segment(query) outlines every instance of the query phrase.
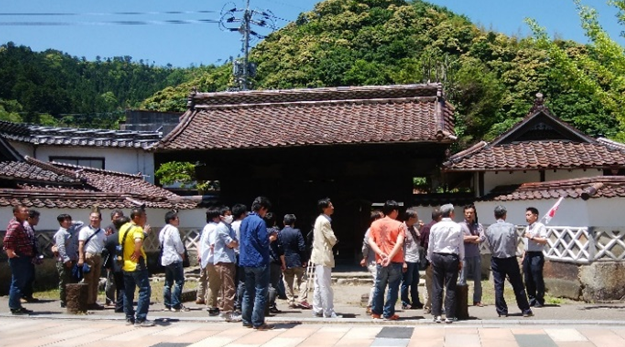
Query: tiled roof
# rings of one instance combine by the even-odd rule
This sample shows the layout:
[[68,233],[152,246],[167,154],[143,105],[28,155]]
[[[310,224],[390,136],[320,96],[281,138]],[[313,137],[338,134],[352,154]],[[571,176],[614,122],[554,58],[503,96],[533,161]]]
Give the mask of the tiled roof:
[[157,150],[190,150],[289,147],[316,145],[386,143],[453,142],[453,107],[443,100],[440,84],[421,85],[381,86],[258,91],[191,94],[189,101],[190,110],[183,116],[180,124],[156,146]]
[[492,146],[479,143],[475,146],[453,156],[444,164],[445,171],[496,171],[519,170],[546,169],[604,168],[625,166],[625,152],[598,142],[592,143],[577,143],[566,141],[533,141],[498,145]]
[[38,166],[32,165],[25,162],[0,162],[0,179],[6,179],[13,180],[17,179],[21,181],[31,181],[44,182],[52,184],[62,184],[73,183],[82,184],[81,180],[74,177],[62,175]]
[[166,190],[144,181],[141,175],[134,175],[66,164],[56,163],[48,163],[26,156],[24,162],[8,162],[0,163],[0,180],[12,180],[17,183],[13,186],[0,188],[0,206],[8,206],[18,204],[42,208],[90,208],[97,204],[100,208],[130,208],[145,204],[147,208],[180,209],[191,209],[196,207],[197,203],[179,196]]
[[87,129],[55,127],[0,121],[0,135],[10,140],[39,145],[70,146],[107,147],[132,148],[139,148],[148,149],[159,141],[163,133],[156,131],[128,131],[101,129]]
[[487,195],[480,199],[484,201],[505,201],[534,200],[551,199],[558,198],[562,196],[569,198],[581,198],[583,192],[593,186],[600,186],[590,198],[606,198],[625,197],[625,176],[598,176],[564,180],[530,183],[525,183],[520,185],[508,186],[501,186],[497,187]]

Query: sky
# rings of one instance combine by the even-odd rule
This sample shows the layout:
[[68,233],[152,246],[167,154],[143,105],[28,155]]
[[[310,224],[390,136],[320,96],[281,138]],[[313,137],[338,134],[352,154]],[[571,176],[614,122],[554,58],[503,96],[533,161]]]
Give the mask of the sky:
[[[228,1],[218,0],[107,0],[1,0],[0,15],[0,45],[11,41],[18,45],[28,46],[35,51],[50,49],[59,50],[71,55],[95,61],[96,57],[131,56],[135,62],[140,60],[160,66],[170,64],[176,67],[184,67],[214,64],[221,64],[230,57],[238,57],[241,53],[241,37],[239,33],[221,29],[218,23],[222,17],[223,9],[244,9],[245,0]],[[572,0],[431,0],[427,2],[446,7],[457,14],[464,14],[473,22],[485,28],[510,35],[529,36],[529,30],[523,18],[532,17],[552,35],[581,42],[587,42]],[[275,26],[279,28],[296,19],[301,12],[310,11],[319,0],[250,0],[250,8],[262,11],[269,10],[273,15]],[[607,0],[581,0],[584,4],[594,7],[599,13],[600,22],[614,40],[625,46],[625,39],[618,36],[625,28],[617,23],[616,9],[606,4]],[[259,33],[268,34],[271,30],[260,28]],[[133,25],[119,24],[133,21]]]

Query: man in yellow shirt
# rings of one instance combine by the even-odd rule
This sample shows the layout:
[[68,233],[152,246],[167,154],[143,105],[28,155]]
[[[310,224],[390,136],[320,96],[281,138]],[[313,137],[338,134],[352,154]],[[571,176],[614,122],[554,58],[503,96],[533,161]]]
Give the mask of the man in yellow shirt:
[[[147,327],[154,326],[154,322],[147,320],[147,315],[149,307],[151,291],[147,266],[147,258],[143,246],[145,236],[144,231],[149,232],[149,226],[146,225],[147,219],[146,212],[141,208],[134,208],[130,215],[132,221],[122,226],[119,232],[119,241],[123,251],[124,300],[124,309],[127,325],[133,324],[137,327]],[[139,293],[136,314],[133,305],[135,290],[137,286],[139,289]]]

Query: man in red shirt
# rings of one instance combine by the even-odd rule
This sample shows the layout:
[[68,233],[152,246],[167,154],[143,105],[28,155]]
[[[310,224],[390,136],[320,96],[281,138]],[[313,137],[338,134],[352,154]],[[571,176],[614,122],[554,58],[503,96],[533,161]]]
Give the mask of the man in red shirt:
[[7,227],[5,236],[3,240],[4,244],[3,248],[7,253],[9,265],[12,273],[12,277],[9,294],[9,307],[12,314],[29,314],[33,312],[21,306],[20,300],[22,293],[34,274],[31,266],[34,254],[34,239],[30,237],[23,225],[24,221],[28,218],[28,210],[26,206],[18,205],[13,208],[14,217],[9,223]]
[[[372,307],[372,318],[376,319],[383,318],[387,320],[396,320],[400,317],[395,314],[395,307],[398,297],[399,286],[402,276],[402,268],[404,260],[403,250],[402,248],[405,236],[405,225],[395,219],[399,214],[399,205],[396,201],[390,200],[385,203],[383,210],[385,217],[374,221],[371,226],[369,240],[369,244],[376,255],[377,270],[376,285]],[[386,303],[383,302],[385,291],[387,284],[389,289],[389,293]]]

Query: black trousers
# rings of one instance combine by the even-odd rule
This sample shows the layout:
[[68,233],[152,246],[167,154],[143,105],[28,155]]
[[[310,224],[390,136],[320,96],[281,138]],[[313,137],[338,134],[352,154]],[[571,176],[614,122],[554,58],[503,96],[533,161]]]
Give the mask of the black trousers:
[[459,266],[459,256],[454,254],[433,253],[431,261],[433,271],[432,290],[432,314],[435,316],[440,316],[442,311],[443,289],[443,284],[445,289],[445,314],[446,318],[455,318],[456,308],[456,302],[455,297]]
[[508,307],[504,297],[504,288],[506,276],[508,277],[514,291],[517,303],[517,305],[522,312],[526,312],[530,310],[530,308],[523,285],[519,267],[516,257],[504,258],[497,258],[493,257],[491,260],[491,267],[493,275],[495,291],[495,304],[497,313],[501,315],[508,315]]
[[539,304],[544,306],[544,300],[545,288],[543,274],[544,260],[544,256],[542,252],[526,252],[523,262],[523,270],[526,289],[530,304],[531,305]]

